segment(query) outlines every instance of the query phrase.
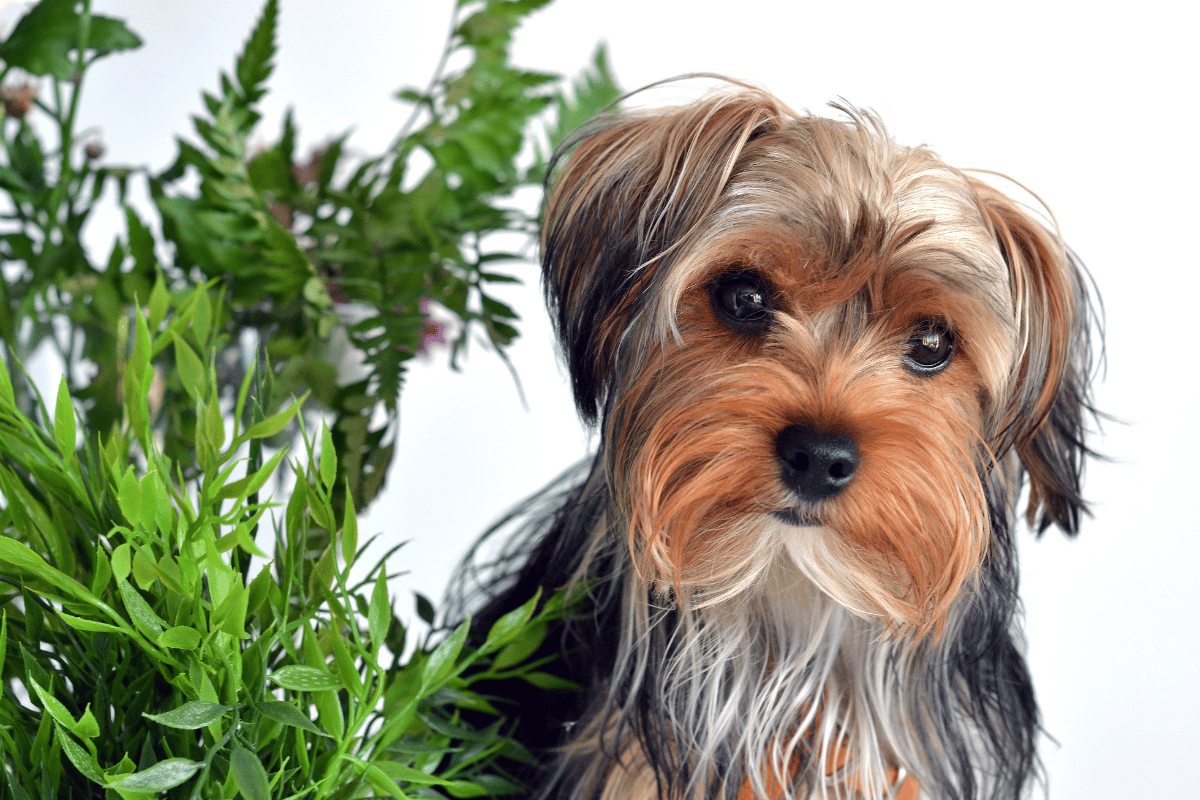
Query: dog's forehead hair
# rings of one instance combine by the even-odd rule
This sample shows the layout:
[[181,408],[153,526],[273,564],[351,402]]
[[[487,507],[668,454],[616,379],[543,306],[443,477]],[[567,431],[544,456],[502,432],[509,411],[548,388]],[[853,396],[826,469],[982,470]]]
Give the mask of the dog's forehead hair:
[[998,245],[986,227],[969,181],[926,148],[900,147],[876,125],[860,119],[845,122],[813,117],[798,119],[749,143],[739,158],[716,209],[698,230],[673,276],[678,293],[709,280],[714,273],[732,269],[761,271],[779,294],[807,314],[857,299],[879,312],[917,295],[948,294],[969,295],[983,301],[997,320],[1012,320],[1012,310],[1008,271]]

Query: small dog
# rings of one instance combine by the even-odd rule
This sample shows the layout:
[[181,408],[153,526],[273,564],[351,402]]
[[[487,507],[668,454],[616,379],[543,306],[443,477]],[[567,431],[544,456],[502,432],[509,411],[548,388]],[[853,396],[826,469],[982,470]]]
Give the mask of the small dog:
[[797,114],[763,91],[736,84],[682,108],[603,115],[561,148],[551,173],[542,242],[545,288],[581,416],[600,430],[598,453],[565,490],[545,495],[524,534],[511,542],[476,621],[483,626],[542,588],[587,587],[586,616],[569,618],[547,641],[563,674],[589,690],[580,706],[567,697],[523,697],[521,736],[558,753],[538,796],[586,800],[804,798],[1018,798],[1035,775],[1038,713],[1019,643],[1015,527],[1020,491],[1028,484],[1026,519],[1038,534],[1052,524],[1074,535],[1086,507],[1079,493],[1090,404],[1090,310],[1082,269],[1057,235],[996,189],[919,148],[897,146],[872,114],[837,104],[844,121]]

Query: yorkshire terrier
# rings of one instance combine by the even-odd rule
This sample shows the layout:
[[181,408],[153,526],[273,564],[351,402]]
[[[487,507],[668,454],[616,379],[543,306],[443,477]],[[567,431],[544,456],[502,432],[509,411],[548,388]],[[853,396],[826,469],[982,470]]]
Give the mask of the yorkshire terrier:
[[1014,529],[1022,502],[1028,524],[1039,534],[1052,524],[1073,535],[1087,507],[1079,494],[1090,403],[1090,308],[1082,269],[1055,231],[976,175],[948,166],[927,148],[896,145],[873,114],[838,104],[839,120],[795,113],[766,92],[737,84],[684,107],[603,115],[565,144],[552,164],[542,241],[544,283],[580,415],[599,430],[598,452],[565,489],[545,495],[522,535],[511,541],[475,619],[482,627],[542,588],[585,587],[585,607],[546,639],[561,673],[586,689],[581,696],[521,694],[522,738],[555,754],[540,780],[540,797],[604,800],[876,798],[1020,798],[1037,774],[1038,713],[1021,646]]

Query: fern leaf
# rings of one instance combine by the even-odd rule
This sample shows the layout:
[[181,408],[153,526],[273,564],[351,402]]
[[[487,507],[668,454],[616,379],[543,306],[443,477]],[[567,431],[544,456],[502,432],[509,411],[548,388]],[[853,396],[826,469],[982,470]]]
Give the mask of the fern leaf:
[[276,52],[275,38],[278,18],[278,0],[267,0],[259,19],[236,63],[235,69],[237,80],[246,103],[252,104],[258,101],[265,93],[264,85],[273,70],[273,59]]

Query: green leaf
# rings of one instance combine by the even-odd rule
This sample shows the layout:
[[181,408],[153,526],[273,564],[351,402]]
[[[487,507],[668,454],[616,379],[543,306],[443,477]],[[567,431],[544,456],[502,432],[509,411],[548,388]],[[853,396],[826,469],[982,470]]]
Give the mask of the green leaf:
[[159,576],[160,571],[151,551],[146,547],[135,547],[131,569],[136,585],[145,591],[149,591]]
[[[43,504],[17,475],[4,468],[0,461],[0,496],[7,500],[10,523],[18,534],[32,546],[45,545],[47,556],[58,565],[66,568],[70,556],[59,547],[63,540],[47,509]],[[40,460],[42,452],[31,456]]]
[[503,670],[523,662],[539,649],[545,638],[547,631],[546,623],[536,623],[527,626],[508,644],[501,649],[494,659],[493,668],[497,670]]
[[22,659],[22,663],[27,683],[35,683],[47,686],[51,685],[51,678],[49,674],[46,670],[21,643],[18,643]]
[[268,0],[252,33],[236,63],[235,71],[238,83],[248,103],[255,103],[264,93],[262,86],[271,74],[273,67],[271,60],[275,54],[275,36],[277,24],[278,7],[277,0]]
[[[113,574],[109,556],[99,538],[96,543],[94,557],[94,569],[90,588],[92,593],[96,595],[102,594]],[[128,576],[127,570],[123,578]]]
[[[132,548],[129,542],[125,542],[114,548],[111,561],[113,574],[116,578],[127,579],[131,572],[131,554]],[[136,490],[136,478],[133,483]]]
[[143,716],[160,724],[173,728],[191,730],[202,728],[208,726],[223,716],[234,707],[194,700],[162,714],[151,714],[143,711]]
[[99,767],[97,760],[60,728],[56,727],[54,733],[56,741],[79,772],[91,781],[103,785],[104,779]]
[[[59,730],[49,714],[42,714],[41,719],[37,726],[32,745],[29,749],[29,758],[31,764],[38,764],[48,760],[47,756],[51,752],[51,739]],[[61,738],[70,738],[65,735]]]
[[346,492],[345,506],[341,536],[341,545],[344,562],[348,565],[354,561],[358,548],[358,541],[357,522],[352,493]]
[[141,38],[127,27],[122,20],[93,14],[91,20],[91,28],[89,34],[88,49],[98,54],[103,55],[115,52],[132,50],[139,48],[142,44]]
[[540,597],[540,589],[532,598],[521,606],[501,616],[493,625],[486,639],[485,646],[495,646],[502,643],[528,623],[533,614]]
[[22,569],[52,584],[76,599],[81,600],[115,617],[115,612],[93,595],[81,584],[52,567],[39,555],[24,545],[6,536],[0,536],[0,562]]
[[146,769],[122,776],[106,783],[107,788],[125,792],[153,793],[170,789],[181,784],[203,767],[203,763],[183,758],[168,758]]
[[141,507],[141,486],[134,471],[133,467],[129,467],[124,474],[119,485],[117,496],[119,506],[123,514],[130,525],[136,527]]
[[[131,206],[125,205],[125,218],[130,255],[134,258],[134,273],[147,276],[155,274],[158,266],[154,251],[155,242],[153,233]],[[138,297],[139,302],[146,301],[147,297]]]
[[203,363],[189,344],[184,341],[177,333],[172,333],[177,373],[181,384],[193,401],[203,398],[207,393],[205,393],[207,372]]
[[246,800],[271,800],[269,779],[265,769],[257,756],[253,753],[240,745],[235,744],[230,755],[230,770],[236,786]]
[[124,579],[117,577],[116,581],[119,591],[126,608],[136,627],[151,640],[155,640],[165,629],[167,625],[153,610],[137,590]]
[[281,668],[268,676],[270,680],[285,688],[297,691],[324,691],[343,688],[342,682],[328,673],[316,668],[300,665],[289,665]]
[[395,779],[389,777],[375,764],[365,764],[364,776],[376,790],[384,793],[398,800],[408,800],[408,796],[400,790]]
[[161,646],[185,650],[195,650],[199,645],[202,639],[201,635],[193,628],[185,626],[177,626],[165,630],[158,638],[158,642]]
[[225,432],[224,419],[221,411],[218,397],[213,397],[205,411],[204,426],[204,433],[208,442],[215,450],[219,450],[225,442]]
[[500,776],[484,773],[474,777],[472,781],[456,781],[447,785],[447,792],[452,796],[457,798],[478,797],[498,797],[504,795],[521,793],[521,786]]
[[[310,515],[319,525],[327,530],[332,531],[336,529],[335,519],[329,500],[321,495],[317,489],[311,484],[304,484],[304,494],[308,500],[308,510]],[[319,579],[324,586],[328,587],[334,573],[334,549],[331,547],[323,553],[315,571],[315,577]]]
[[372,647],[377,650],[384,642],[389,627],[392,614],[386,578],[386,563],[382,563],[380,567],[368,609],[368,626]]
[[342,739],[345,734],[345,716],[338,692],[318,692],[312,697],[312,701],[318,712],[318,719],[321,725],[336,739]]
[[213,611],[211,617],[211,623],[214,628],[218,627],[224,632],[236,638],[247,638],[245,631],[245,621],[249,599],[249,594],[242,582],[236,581],[229,586],[228,593],[217,607]]
[[455,798],[472,798],[489,796],[493,797],[496,796],[493,791],[477,783],[468,781],[455,781],[446,785],[446,792]]
[[76,423],[73,403],[72,403],[65,374],[60,381],[55,409],[55,437],[60,453],[64,459],[69,459],[74,455],[76,440]]
[[563,690],[578,691],[581,686],[571,681],[548,673],[540,672],[532,672],[520,676],[527,682],[538,688],[546,690]]
[[[20,593],[24,605],[25,619],[25,634],[31,642],[37,642],[42,640],[45,627],[45,616],[43,604],[43,600],[27,586],[21,586]],[[43,681],[44,685],[50,686],[49,681]]]
[[134,344],[125,368],[125,410],[129,417],[130,424],[139,441],[145,444],[150,441],[149,418],[149,391],[152,374],[150,364],[150,339],[145,317],[139,309],[134,315]]
[[336,457],[331,435],[327,425],[322,422],[321,447],[319,458],[319,474],[322,482],[326,489],[331,489],[336,478],[336,472],[337,468]]
[[157,275],[150,294],[147,307],[148,319],[148,325],[151,330],[157,331],[166,316],[169,309],[169,295],[164,284],[161,273]]
[[208,293],[207,285],[200,285],[195,287],[196,301],[195,311],[191,321],[191,327],[197,341],[202,348],[208,344],[209,336],[211,330],[213,313],[212,306]]
[[248,429],[242,438],[268,438],[278,433],[295,417],[303,403],[307,398],[307,394],[305,396],[295,400],[291,406],[255,424]]
[[332,631],[331,636],[333,641],[334,657],[334,662],[342,683],[348,690],[352,696],[362,700],[366,700],[366,689],[358,672],[356,664],[350,654],[343,637],[336,631]]
[[82,618],[63,612],[59,612],[58,616],[73,629],[86,631],[123,634],[125,631],[117,626],[90,619]]
[[247,587],[247,614],[253,615],[257,612],[269,595],[273,580],[269,566],[264,566]]
[[100,735],[99,725],[88,704],[80,718],[75,725],[73,732],[81,738],[86,739],[93,739]]
[[[0,58],[9,67],[18,67],[34,75],[50,75],[61,81],[69,81],[78,67],[71,55],[78,47],[81,22],[76,0],[43,0],[28,11],[0,46]],[[141,45],[141,40],[119,20],[93,14],[90,20],[87,48],[99,57],[115,51],[135,49]]]
[[139,490],[140,500],[137,519],[143,530],[152,535],[157,529],[157,514],[159,506],[159,500],[163,493],[161,485],[156,473],[152,471],[146,473],[139,481]]
[[217,500],[233,499],[242,500],[260,489],[275,472],[279,463],[286,454],[286,450],[280,449],[261,467],[253,473],[223,486],[217,494]]
[[423,668],[422,677],[422,693],[449,675],[464,644],[470,624],[464,620],[448,638],[440,643],[430,655]]
[[396,761],[381,761],[375,765],[381,774],[394,781],[401,781],[421,786],[446,786],[453,782],[434,774],[426,772]]
[[294,705],[285,701],[271,700],[256,704],[256,708],[265,716],[283,724],[298,728],[314,734],[328,738],[332,738],[318,727]]
[[30,681],[29,684],[39,699],[44,709],[54,718],[55,722],[67,730],[73,730],[75,726],[75,720],[63,703],[62,703],[36,681]]
[[435,609],[431,601],[425,596],[419,592],[414,592],[415,598],[415,605],[418,616],[425,624],[433,625],[435,621],[436,613]]
[[5,401],[6,405],[11,406],[15,405],[15,397],[10,375],[4,358],[0,356],[0,400]]

